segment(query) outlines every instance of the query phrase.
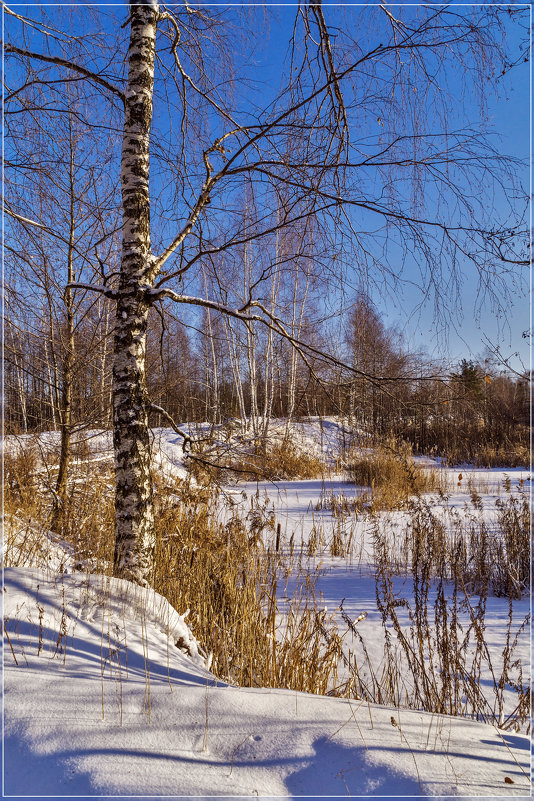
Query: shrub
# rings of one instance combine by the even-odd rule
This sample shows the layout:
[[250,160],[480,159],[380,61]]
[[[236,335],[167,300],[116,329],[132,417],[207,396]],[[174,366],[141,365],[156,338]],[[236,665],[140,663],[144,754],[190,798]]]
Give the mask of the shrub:
[[228,450],[210,459],[211,464],[206,464],[200,452],[198,460],[193,459],[189,460],[189,466],[192,473],[201,484],[213,479],[222,483],[230,477],[235,477],[247,480],[281,480],[314,478],[324,474],[324,464],[320,458],[299,448],[289,437],[277,442],[257,443],[251,453],[245,450],[229,455]]
[[356,484],[371,488],[371,506],[373,510],[403,508],[411,496],[437,490],[440,482],[436,470],[421,467],[414,462],[409,445],[393,441],[379,446],[369,453],[358,452],[348,457],[346,469],[350,479]]

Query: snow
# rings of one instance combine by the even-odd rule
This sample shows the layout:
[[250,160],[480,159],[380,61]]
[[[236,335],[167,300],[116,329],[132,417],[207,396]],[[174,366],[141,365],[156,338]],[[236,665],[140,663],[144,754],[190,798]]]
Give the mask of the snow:
[[[4,571],[4,794],[35,796],[228,796],[263,797],[390,796],[491,797],[530,796],[528,737],[477,721],[286,690],[236,688],[215,678],[186,624],[186,610],[175,610],[152,590],[75,568],[70,546],[27,521],[9,519],[5,554],[13,566],[18,547],[32,539],[31,557]],[[327,611],[335,613],[343,597],[351,619],[368,612],[357,625],[378,660],[383,645],[371,568],[371,543],[365,521],[352,522],[354,547],[351,559],[331,556],[329,546],[334,520],[320,502],[331,493],[350,495],[358,490],[336,476],[329,480],[238,484],[234,492],[235,500],[253,494],[272,506],[282,526],[282,549],[287,550],[292,532],[297,546],[306,541],[313,525],[322,526],[323,544],[306,565],[319,573],[317,587]],[[183,477],[182,438],[166,428],[154,430],[154,460],[169,477]],[[346,432],[332,422],[302,424],[298,435],[308,448],[334,456]],[[479,486],[484,482],[483,508],[488,515],[506,474],[514,490],[529,477],[524,471],[477,471]],[[494,597],[488,604],[487,630],[489,646],[496,655],[503,647],[507,606]],[[447,503],[464,514],[469,495],[466,469],[460,488],[455,484]],[[100,458],[111,443],[107,432],[93,432],[90,459]],[[528,668],[528,631],[518,645],[518,655]],[[388,513],[391,527],[402,526],[402,512]],[[297,579],[293,574],[279,594],[292,593]],[[40,446],[54,447],[54,435],[40,439]],[[516,607],[519,616],[529,609],[527,599]]]
[[17,665],[9,645],[5,643],[5,795],[178,795],[183,797],[225,795],[296,797],[300,795],[440,795],[519,795],[528,793],[528,738],[470,721],[282,690],[235,688],[216,680],[199,662],[178,650],[173,643],[185,623],[157,594],[112,579],[6,567],[4,579],[4,617]]

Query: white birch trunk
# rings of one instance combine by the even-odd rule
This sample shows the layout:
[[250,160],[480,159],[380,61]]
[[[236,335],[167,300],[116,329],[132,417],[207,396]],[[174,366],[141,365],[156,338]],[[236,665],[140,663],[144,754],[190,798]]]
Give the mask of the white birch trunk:
[[48,333],[45,328],[45,309],[43,300],[42,325],[44,345],[44,352],[45,360],[48,376],[48,392],[50,400],[50,405],[52,417],[52,429],[57,431],[57,417],[56,413],[59,406],[59,389],[57,381],[57,366],[54,359],[54,368],[51,364],[50,355],[51,350],[53,355],[53,347],[54,329],[52,315],[49,314],[50,324]]
[[149,306],[145,290],[155,279],[150,243],[149,151],[153,96],[157,3],[146,2],[140,5],[130,4],[131,30],[128,57],[128,83],[126,92],[121,165],[123,228],[121,271],[117,296],[113,373],[114,439],[116,482],[115,573],[145,583],[152,575],[155,541],[152,481],[150,470],[149,411],[146,387],[145,364],[147,324]]
[[249,376],[250,394],[250,424],[255,438],[259,437],[258,424],[259,412],[257,394],[258,396],[257,377],[256,354],[256,335],[254,323],[246,323],[247,335],[247,356]]
[[106,388],[106,383],[108,367],[108,342],[110,330],[110,309],[109,302],[106,298],[103,302],[103,329],[99,349],[99,369],[100,373],[99,380],[99,419],[102,426],[107,427],[110,423],[110,410],[112,407],[112,397],[110,397],[110,387]]
[[[309,286],[309,266],[306,267],[306,278],[304,294],[300,303],[300,310],[296,312],[299,305],[298,290],[299,290],[298,271],[298,265],[296,265],[293,292],[292,316],[290,332],[292,337],[300,338]],[[288,392],[287,430],[289,431],[289,425],[293,418],[296,404],[297,383],[298,353],[293,347],[291,350],[289,383]]]
[[63,533],[66,517],[66,510],[69,468],[71,455],[71,436],[72,390],[75,348],[74,309],[73,291],[70,285],[74,278],[73,270],[75,233],[75,215],[74,158],[72,133],[69,129],[70,141],[69,187],[70,192],[69,225],[69,238],[67,262],[67,283],[64,294],[66,318],[65,323],[64,350],[60,415],[60,455],[54,507],[50,526],[52,531]]
[[[255,440],[257,440],[259,433],[258,380],[257,373],[256,350],[256,332],[254,322],[246,322],[246,348],[250,395],[249,421]],[[243,298],[244,300],[248,297],[252,283],[252,268],[250,256],[247,246],[245,244],[244,257],[244,269]]]
[[15,338],[12,328],[12,324],[10,318],[6,316],[6,327],[11,339],[12,346],[11,350],[13,361],[15,368],[17,388],[18,400],[21,409],[23,428],[23,434],[27,433],[28,429],[27,409],[26,400],[25,382],[24,371],[22,366],[23,356],[19,357],[19,340]]
[[216,350],[215,349],[215,335],[213,329],[211,318],[211,312],[209,308],[206,310],[207,332],[206,357],[205,367],[206,371],[206,418],[213,424],[218,424],[220,421],[220,404],[219,381],[219,374]]
[[[269,328],[266,348],[265,361],[265,392],[262,427],[262,435],[265,441],[267,440],[269,425],[271,420],[275,389],[275,378],[274,374],[275,366],[275,358],[273,336],[273,331]],[[270,310],[272,315],[276,315],[276,307],[278,292],[280,284],[280,269],[278,266],[272,277],[271,294],[271,306]],[[277,232],[276,247],[276,255],[278,259],[279,247],[279,232]]]
[[236,341],[236,336],[232,324],[229,319],[225,316],[224,321],[229,357],[234,383],[235,390],[238,402],[239,412],[241,423],[242,431],[246,432],[247,421],[245,401],[244,398],[238,351]]

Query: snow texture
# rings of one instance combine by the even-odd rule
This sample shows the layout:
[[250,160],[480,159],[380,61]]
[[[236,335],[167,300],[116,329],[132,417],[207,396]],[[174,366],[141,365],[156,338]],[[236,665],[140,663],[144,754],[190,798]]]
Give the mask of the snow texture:
[[[219,682],[203,667],[182,618],[158,595],[120,581],[7,567],[4,579],[4,614],[11,647],[5,640],[5,795],[204,796],[359,796],[482,795],[488,797],[528,794],[528,739],[475,722],[281,690],[239,689]],[[174,645],[180,637],[187,639],[195,655],[192,659]]]
[[[421,796],[499,798],[530,795],[528,737],[475,721],[277,689],[242,689],[220,682],[210,673],[184,618],[159,595],[129,582],[76,571],[69,545],[24,522],[8,519],[11,554],[30,536],[36,544],[30,560],[4,570],[4,796],[167,796],[187,798],[211,796],[274,797]],[[380,655],[381,645],[366,531],[360,528],[359,558],[350,563],[323,550],[318,590],[327,609],[335,612],[342,597],[352,618],[369,613],[357,626]],[[327,532],[328,512],[316,508],[324,494],[358,491],[335,478],[326,484],[316,481],[239,484],[234,497],[268,495],[282,524],[282,541],[295,531],[297,543],[319,519]],[[153,431],[152,459],[170,478],[183,476],[182,438],[166,428]],[[312,450],[335,455],[344,434],[339,425],[304,423],[294,434]],[[498,654],[506,624],[506,603],[491,598],[487,621],[488,646]],[[477,471],[479,481],[485,481],[487,505],[507,474],[514,486],[530,477],[522,471]],[[96,461],[112,448],[109,433],[92,431],[90,459]],[[465,506],[467,490],[459,486],[447,502],[461,511]],[[40,436],[39,449],[53,448],[57,434]],[[529,661],[528,642],[522,641],[517,651],[526,667]],[[21,438],[2,444],[11,452],[20,446]],[[401,513],[390,513],[391,526],[401,525]],[[290,595],[294,576],[279,591]]]

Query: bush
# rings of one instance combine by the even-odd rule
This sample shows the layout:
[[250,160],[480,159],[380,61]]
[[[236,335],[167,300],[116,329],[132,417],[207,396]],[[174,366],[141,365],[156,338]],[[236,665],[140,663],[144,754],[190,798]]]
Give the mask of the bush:
[[212,464],[206,465],[202,460],[202,454],[198,454],[199,460],[191,459],[189,465],[192,473],[200,483],[205,483],[211,479],[222,482],[229,477],[235,477],[247,480],[283,480],[316,478],[324,473],[324,463],[316,456],[301,449],[288,437],[278,442],[258,443],[252,452],[243,451],[230,456],[224,454],[210,458]]
[[357,453],[349,457],[345,466],[351,481],[360,486],[371,487],[371,505],[373,509],[392,509],[405,507],[410,496],[437,490],[439,485],[439,478],[436,470],[420,467],[415,463],[408,444],[391,442],[379,446],[370,453]]

